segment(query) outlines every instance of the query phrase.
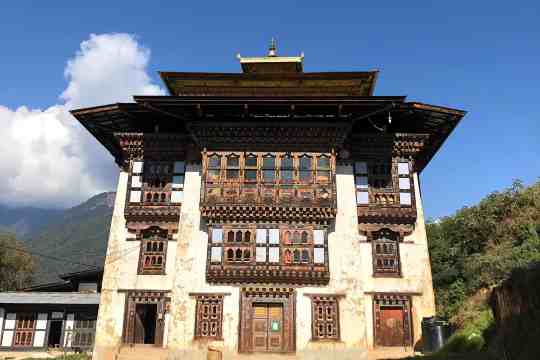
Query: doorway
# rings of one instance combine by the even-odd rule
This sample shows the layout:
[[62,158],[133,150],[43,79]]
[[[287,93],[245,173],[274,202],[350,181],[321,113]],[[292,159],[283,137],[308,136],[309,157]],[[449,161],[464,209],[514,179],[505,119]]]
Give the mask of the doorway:
[[134,337],[134,343],[141,344],[156,344],[156,331],[157,309],[157,304],[136,304],[135,318]]
[[60,347],[61,341],[62,329],[63,321],[61,320],[52,320],[50,323],[49,333],[48,338],[48,347],[51,348],[56,348]]
[[254,303],[252,308],[253,334],[253,350],[260,352],[283,352],[283,304]]

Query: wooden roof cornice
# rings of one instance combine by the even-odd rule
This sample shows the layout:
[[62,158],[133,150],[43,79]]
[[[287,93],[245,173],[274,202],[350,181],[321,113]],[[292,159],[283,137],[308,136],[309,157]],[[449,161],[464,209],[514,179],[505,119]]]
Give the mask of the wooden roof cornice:
[[[184,134],[197,146],[203,145],[196,134],[206,127],[216,130],[235,127],[239,128],[276,127],[285,128],[322,127],[339,129],[340,134],[334,145],[354,146],[356,135],[422,134],[426,138],[418,148],[415,165],[418,172],[424,168],[466,113],[465,111],[415,102],[406,102],[404,96],[289,96],[285,97],[279,96],[258,97],[250,96],[134,96],[136,103],[121,103],[70,111],[81,123],[115,158],[118,164],[122,165],[123,158],[121,146],[114,134],[123,133],[153,133],[158,127],[160,133]],[[387,121],[390,114],[391,122]]]
[[307,72],[251,73],[204,73],[182,72],[158,72],[171,95],[176,96],[202,95],[209,96],[280,96],[292,96],[296,95],[313,96],[372,96],[378,75],[378,70],[363,72]]

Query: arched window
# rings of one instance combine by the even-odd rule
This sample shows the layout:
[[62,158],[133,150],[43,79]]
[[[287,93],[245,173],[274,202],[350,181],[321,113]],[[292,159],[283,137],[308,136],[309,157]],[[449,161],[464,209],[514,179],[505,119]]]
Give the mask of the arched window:
[[151,257],[147,256],[145,258],[145,266],[151,265],[150,264],[150,258]]
[[146,200],[147,202],[151,202],[152,200],[152,195],[151,193],[147,193],[146,196]]
[[153,202],[158,202],[159,200],[159,195],[158,193],[154,193],[153,196]]
[[160,256],[158,257],[157,258],[157,265],[161,265],[162,263],[162,257]]
[[208,177],[211,179],[218,179],[220,175],[221,165],[221,158],[219,155],[215,154],[211,155],[208,159]]
[[248,250],[244,250],[243,257],[243,261],[245,262],[249,262],[250,260],[250,251]]
[[164,202],[162,203],[166,202],[166,195],[165,193],[161,193],[161,202]]
[[291,242],[290,236],[290,232],[289,231],[285,231],[284,234],[284,243],[286,244],[290,244]]
[[306,250],[302,250],[301,259],[302,263],[308,263],[309,261],[309,251],[305,249]]
[[317,160],[317,180],[320,181],[329,181],[330,179],[330,159],[328,156],[324,155],[320,155]]
[[240,170],[239,161],[239,156],[237,155],[232,154],[232,155],[227,156],[227,170],[226,175],[227,179],[238,179],[239,177],[239,168]]
[[301,257],[300,250],[294,250],[293,255],[293,262],[296,263],[300,263],[301,259]]
[[235,237],[234,237],[235,235],[233,231],[229,231],[227,234],[227,242],[233,242],[235,241]]
[[161,242],[159,244],[159,250],[161,253],[164,249],[164,244],[165,243]]
[[151,259],[151,265],[155,265],[156,261],[156,257],[154,255]]
[[148,242],[146,247],[146,251],[150,252],[151,250],[152,252],[152,243],[150,242]]
[[234,251],[231,249],[230,248],[227,252],[227,260],[230,261],[234,261]]
[[246,181],[251,182],[256,182],[257,180],[257,156],[253,154],[247,154],[245,158],[245,174],[244,176]]
[[292,261],[292,255],[290,250],[286,250],[284,253],[284,263],[286,264],[290,264]]
[[308,233],[305,231],[303,231],[301,237],[301,242],[304,243],[308,243]]
[[274,182],[275,180],[275,173],[276,163],[275,158],[276,157],[271,154],[266,154],[263,158],[263,164],[262,169],[263,181],[269,183]]
[[294,244],[298,244],[301,243],[301,237],[300,232],[296,231],[295,230],[293,237],[293,242]]
[[293,157],[289,154],[285,154],[281,159],[280,170],[280,174],[281,182],[284,183],[292,183],[294,179],[294,170]]
[[241,231],[237,231],[235,237],[235,241],[238,242],[242,242],[242,233]]
[[241,249],[237,249],[235,255],[235,261],[242,261],[243,256],[242,251]]
[[305,182],[311,182],[312,178],[312,158],[306,154],[303,154],[299,159],[299,177],[300,181]]
[[250,231],[246,231],[244,234],[244,242],[249,243],[251,240],[251,233]]
[[153,252],[157,252],[158,250],[158,244],[155,242],[153,242],[152,245],[152,250]]

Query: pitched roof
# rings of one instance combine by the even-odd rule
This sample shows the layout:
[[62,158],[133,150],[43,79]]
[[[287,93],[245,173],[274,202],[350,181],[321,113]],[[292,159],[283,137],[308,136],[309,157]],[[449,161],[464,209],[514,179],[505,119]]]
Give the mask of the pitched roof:
[[55,304],[78,305],[99,305],[100,298],[100,294],[96,293],[66,292],[0,292],[0,304]]

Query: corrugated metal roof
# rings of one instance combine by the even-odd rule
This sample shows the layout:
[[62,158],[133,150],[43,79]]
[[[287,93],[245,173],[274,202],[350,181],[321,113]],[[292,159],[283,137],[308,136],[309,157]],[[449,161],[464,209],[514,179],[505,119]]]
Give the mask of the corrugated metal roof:
[[93,305],[99,305],[100,298],[100,294],[96,293],[65,292],[64,292],[0,292],[0,304],[50,304]]

